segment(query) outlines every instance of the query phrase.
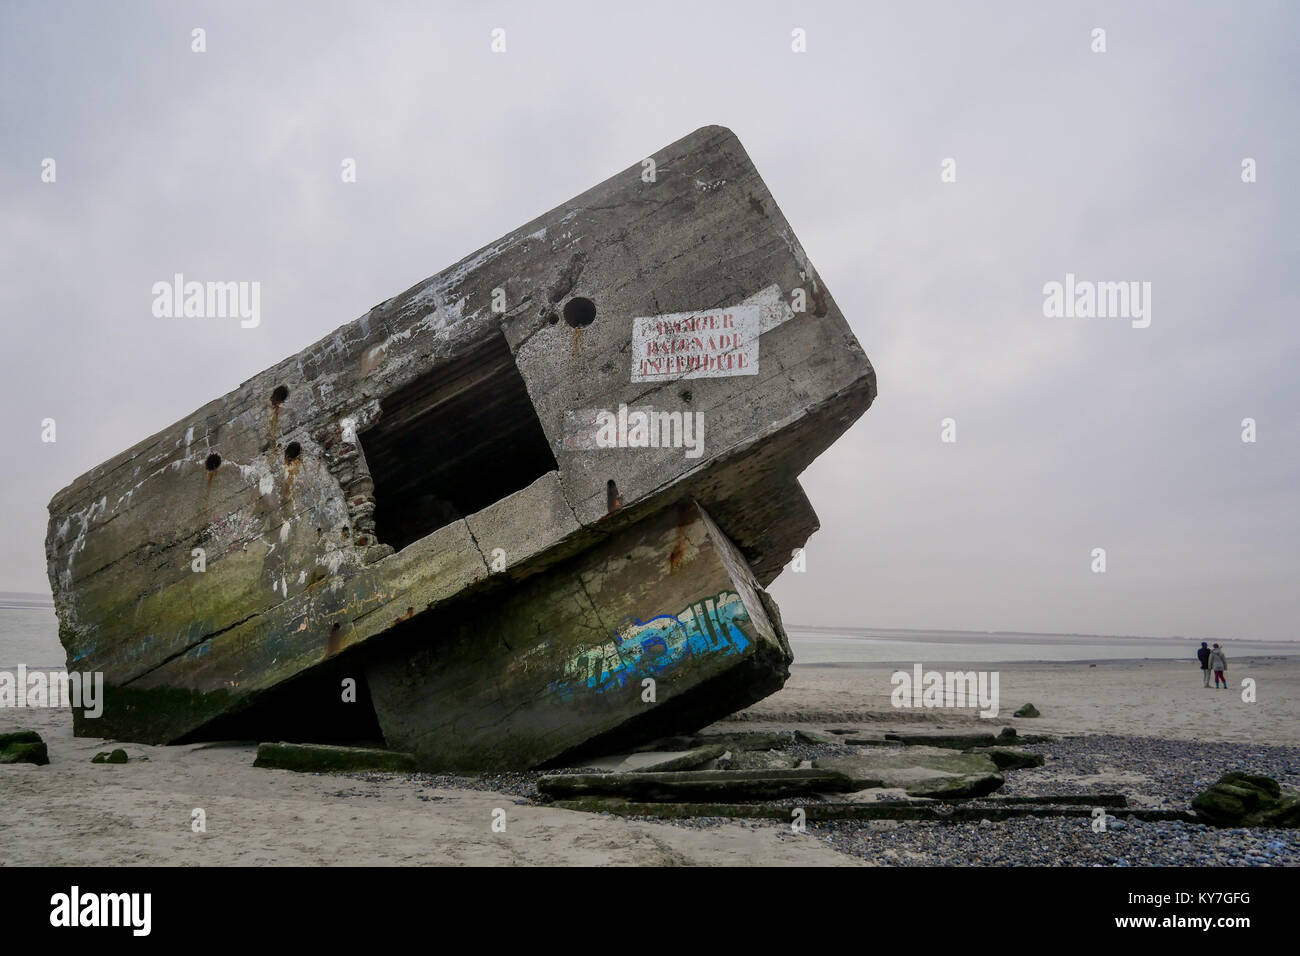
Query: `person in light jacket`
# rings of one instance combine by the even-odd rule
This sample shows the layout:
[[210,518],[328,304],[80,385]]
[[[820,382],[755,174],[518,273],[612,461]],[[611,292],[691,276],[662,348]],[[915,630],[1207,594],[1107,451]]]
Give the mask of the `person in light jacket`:
[[1215,642],[1209,657],[1209,665],[1215,676],[1215,689],[1219,688],[1221,681],[1223,689],[1227,689],[1228,685],[1225,674],[1227,665],[1226,656],[1219,644]]

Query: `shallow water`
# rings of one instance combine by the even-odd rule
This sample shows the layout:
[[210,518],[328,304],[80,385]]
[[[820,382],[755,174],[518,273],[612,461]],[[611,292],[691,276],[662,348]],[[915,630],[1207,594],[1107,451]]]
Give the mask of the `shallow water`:
[[[796,664],[859,663],[902,664],[948,662],[1119,660],[1127,659],[1194,660],[1199,639],[908,630],[803,628],[793,624],[788,629]],[[66,658],[57,638],[57,621],[52,607],[12,603],[0,603],[0,668],[11,668],[21,663],[31,667],[63,666]],[[1230,660],[1235,656],[1300,655],[1300,642],[1223,641]]]
[[21,663],[30,667],[65,666],[65,654],[58,641],[57,620],[52,606],[31,606],[14,603],[0,603],[0,669],[10,669]]
[[[1195,661],[1199,639],[1030,634],[1011,634],[995,632],[844,630],[801,629],[797,625],[787,628],[796,664],[857,663],[903,664],[941,662],[1074,661],[1146,659]],[[1289,655],[1300,654],[1300,642],[1221,641],[1228,657]]]

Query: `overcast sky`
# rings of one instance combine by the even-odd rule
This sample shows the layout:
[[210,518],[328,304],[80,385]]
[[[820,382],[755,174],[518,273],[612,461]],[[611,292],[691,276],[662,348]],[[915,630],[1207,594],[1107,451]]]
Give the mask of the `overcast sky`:
[[[1300,16],[1294,3],[673,3],[604,3],[9,3],[0,8],[0,308],[3,319],[0,590],[48,591],[43,548],[49,497],[74,478],[415,283],[704,124],[727,125],[738,135],[879,373],[877,403],[802,479],[824,527],[809,543],[806,574],[785,572],[772,589],[788,623],[1288,639],[1300,637],[1300,312],[1297,308]],[[261,324],[154,318],[150,286],[173,275],[262,282]],[[1121,318],[1046,318],[1043,287],[1072,273],[1085,280],[1151,282],[1150,327]],[[357,159],[358,182],[341,183],[342,158]],[[57,420],[57,442],[41,442],[42,419]],[[193,27],[206,29],[206,53],[191,52]],[[956,420],[956,443],[941,442],[942,419]],[[1242,159],[1256,160],[1257,182],[1242,183]],[[506,53],[490,52],[495,27],[505,28]],[[807,53],[791,51],[793,29],[806,30]],[[56,183],[41,182],[44,158],[56,159]],[[1093,573],[1093,548],[1106,548],[1106,573]],[[1241,441],[1245,417],[1257,421],[1257,442]],[[940,181],[945,158],[956,159],[956,182]],[[1106,52],[1093,52],[1093,29],[1104,28]]]

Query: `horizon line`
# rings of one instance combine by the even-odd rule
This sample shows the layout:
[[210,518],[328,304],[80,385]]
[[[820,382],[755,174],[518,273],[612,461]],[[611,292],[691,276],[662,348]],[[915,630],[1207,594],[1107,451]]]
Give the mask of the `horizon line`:
[[806,625],[792,623],[783,625],[786,632],[803,631],[848,632],[853,633],[869,632],[876,633],[899,632],[923,634],[989,635],[1098,638],[1118,640],[1140,640],[1215,641],[1243,641],[1253,643],[1279,643],[1283,644],[1300,643],[1300,638],[1282,639],[1271,639],[1243,637],[1168,635],[1159,636],[1132,634],[1100,634],[1080,632],[1024,631],[1013,630],[895,627],[873,627],[846,625]]

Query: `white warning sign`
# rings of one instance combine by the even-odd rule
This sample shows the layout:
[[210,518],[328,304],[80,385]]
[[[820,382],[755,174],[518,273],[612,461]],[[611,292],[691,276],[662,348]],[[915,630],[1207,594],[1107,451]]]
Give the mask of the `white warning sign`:
[[722,309],[699,313],[684,313],[634,318],[632,334],[633,359],[631,381],[636,382],[758,374],[759,305],[738,305]]

